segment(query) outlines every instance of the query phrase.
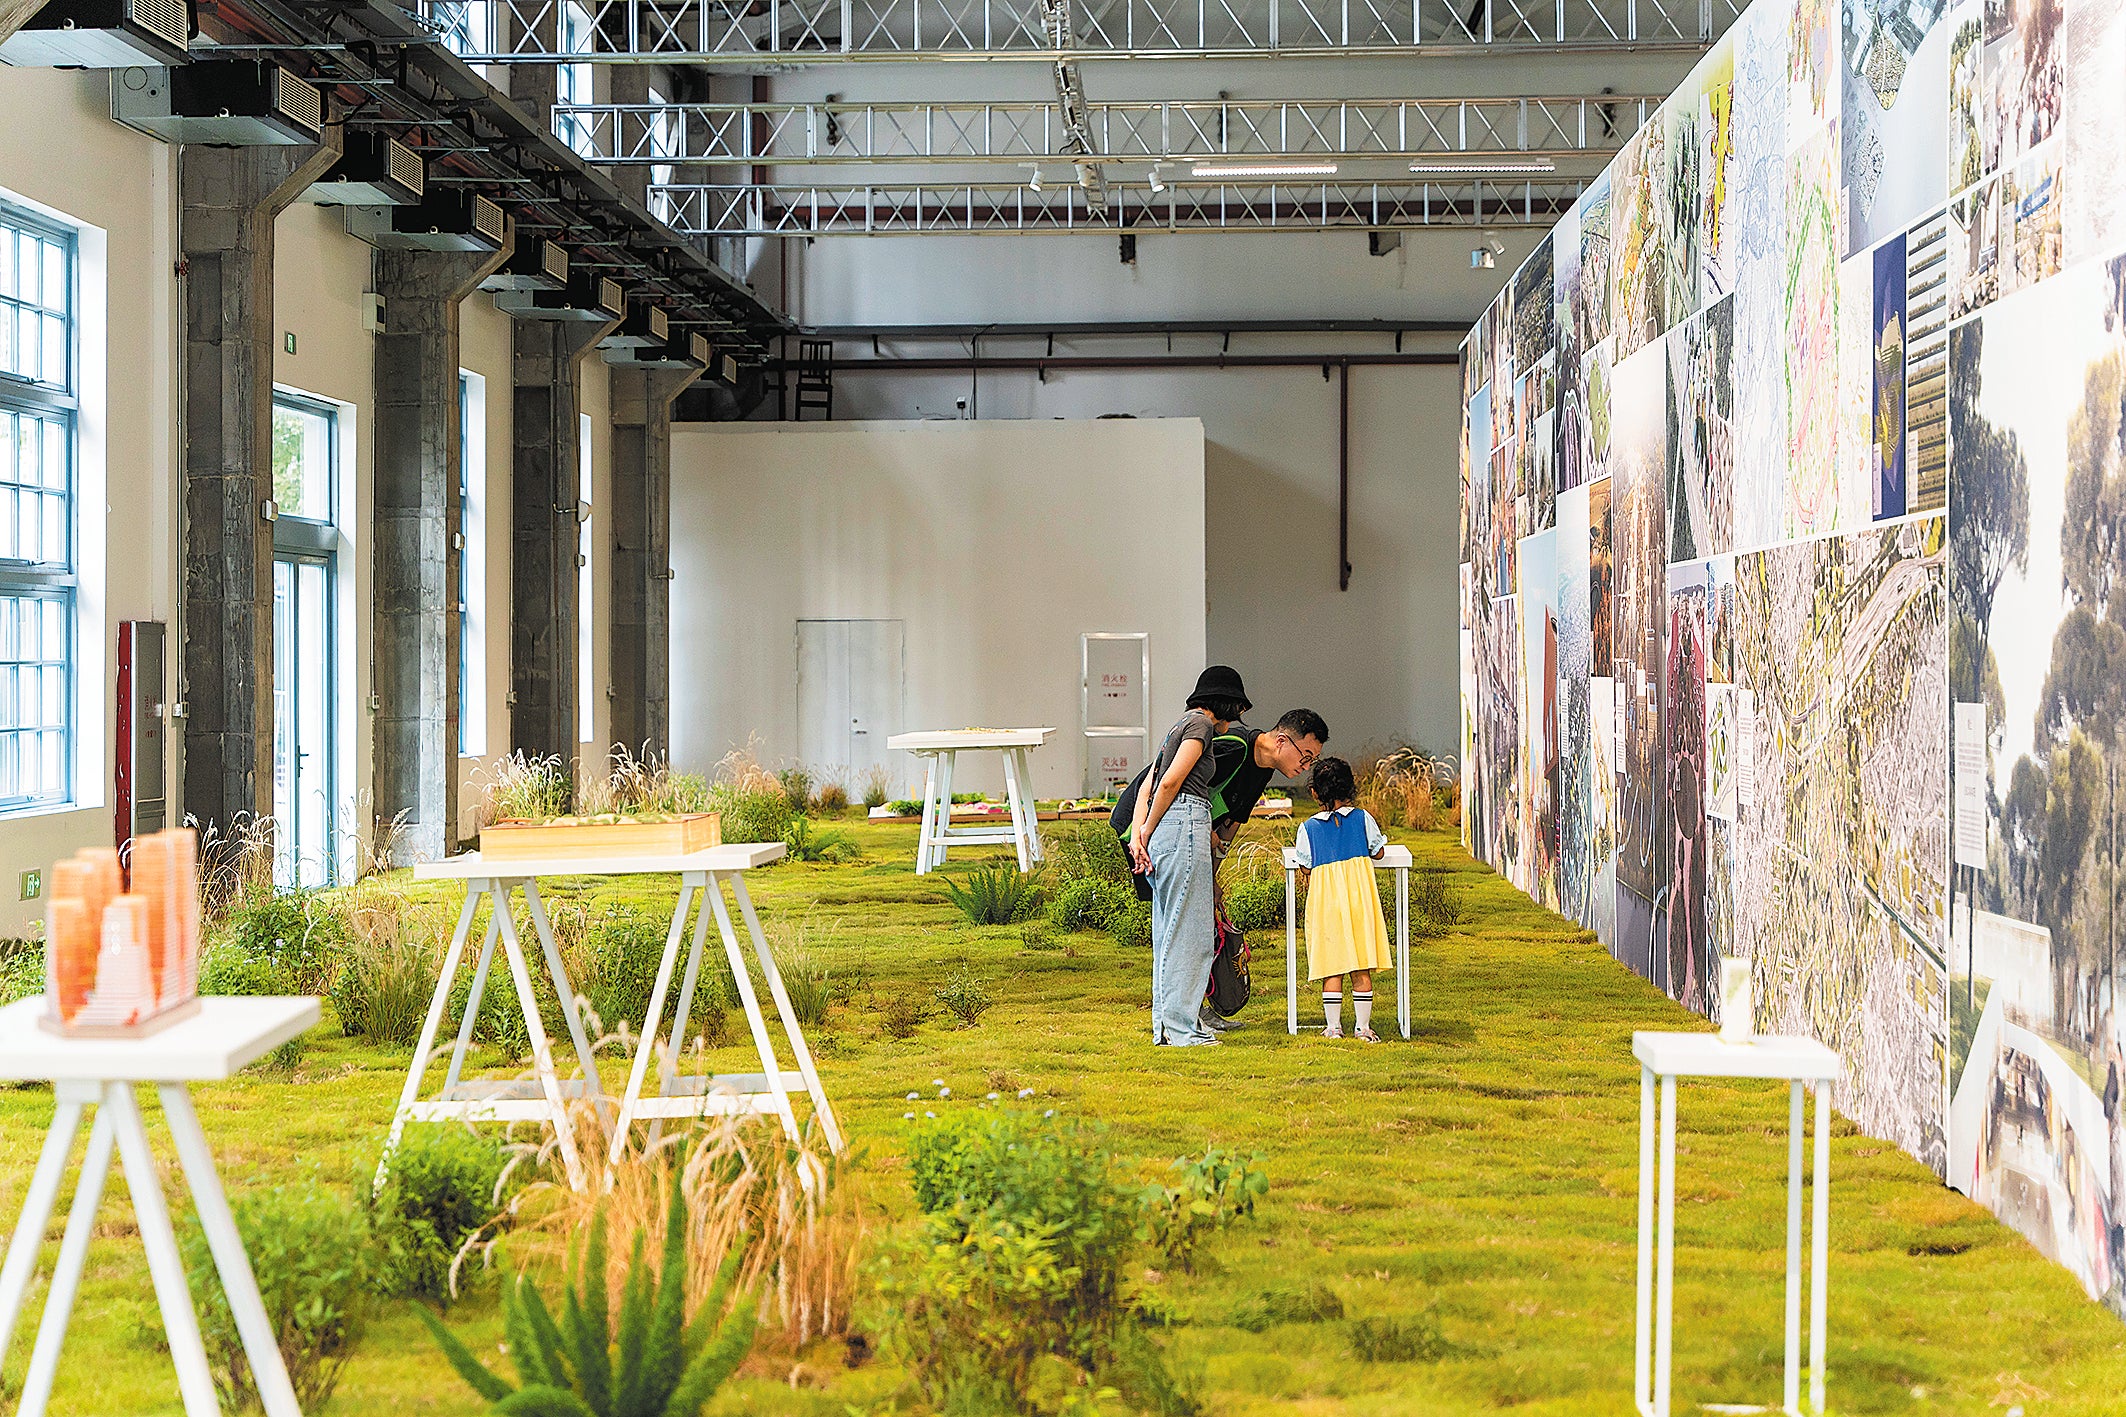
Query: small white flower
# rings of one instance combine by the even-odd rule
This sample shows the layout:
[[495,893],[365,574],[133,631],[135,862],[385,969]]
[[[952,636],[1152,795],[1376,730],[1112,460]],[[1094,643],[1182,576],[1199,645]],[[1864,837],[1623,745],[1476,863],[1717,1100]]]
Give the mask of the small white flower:
[[1017,1098],[1024,1099],[1034,1096],[1034,1089],[1030,1087],[1020,1088],[1017,1094]]
[[939,1094],[940,1099],[947,1097],[951,1095],[951,1088],[940,1085]]
[[904,1113],[904,1120],[914,1120],[915,1115],[912,1111],[910,1112]]
[[906,1097],[907,1100],[912,1102],[918,1100],[919,1094],[911,1091]]
[[927,1111],[923,1115],[929,1119],[935,1119],[936,1115],[935,1112]]
[[933,1079],[933,1086],[941,1087],[945,1086],[943,1079]]
[[987,1094],[986,1100],[999,1100],[1000,1096],[998,1092],[993,1091]]
[[1044,1111],[1043,1116],[1046,1118],[1052,1118],[1055,1114],[1055,1109],[1051,1108]]

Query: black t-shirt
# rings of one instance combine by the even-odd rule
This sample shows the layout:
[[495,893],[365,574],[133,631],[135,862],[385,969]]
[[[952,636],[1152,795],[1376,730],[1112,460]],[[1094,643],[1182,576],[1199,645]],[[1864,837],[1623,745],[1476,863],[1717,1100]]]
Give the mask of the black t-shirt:
[[[1214,829],[1229,822],[1246,823],[1274,774],[1274,769],[1255,765],[1253,746],[1263,730],[1236,724],[1215,736],[1212,742],[1212,819]],[[1111,824],[1119,835],[1127,836],[1134,819],[1138,797],[1151,770],[1148,765],[1128,784],[1111,816]]]

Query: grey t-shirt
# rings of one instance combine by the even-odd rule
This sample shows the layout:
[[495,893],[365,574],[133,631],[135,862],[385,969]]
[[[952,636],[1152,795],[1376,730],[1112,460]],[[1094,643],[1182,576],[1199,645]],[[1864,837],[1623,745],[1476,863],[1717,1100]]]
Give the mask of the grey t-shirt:
[[1215,733],[1213,720],[1191,709],[1170,730],[1159,751],[1149,780],[1156,787],[1174,761],[1181,743],[1193,740],[1203,749],[1178,792],[1176,797],[1193,797],[1209,802],[1214,769],[1211,746]]

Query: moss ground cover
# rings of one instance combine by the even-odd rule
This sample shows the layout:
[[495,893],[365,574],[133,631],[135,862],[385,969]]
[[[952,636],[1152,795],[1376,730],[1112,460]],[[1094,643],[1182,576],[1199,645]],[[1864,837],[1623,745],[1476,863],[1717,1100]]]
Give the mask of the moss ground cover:
[[[1254,936],[1258,997],[1221,1049],[1156,1053],[1148,1046],[1148,955],[1097,932],[1060,933],[1033,950],[1019,926],[971,926],[935,880],[912,875],[913,826],[849,823],[866,856],[851,863],[792,864],[757,874],[753,889],[773,937],[804,952],[830,980],[828,1016],[812,1033],[843,1125],[865,1153],[866,1195],[883,1229],[914,1214],[902,1160],[903,1113],[1030,1087],[1030,1103],[1099,1121],[1145,1182],[1169,1177],[1168,1162],[1211,1145],[1263,1156],[1271,1184],[1255,1219],[1210,1242],[1191,1274],[1134,1274],[1171,1320],[1162,1339],[1211,1412],[1628,1414],[1635,1267],[1637,1092],[1631,1030],[1704,1026],[1613,963],[1590,937],[1524,899],[1439,833],[1397,832],[1425,864],[1449,869],[1462,897],[1462,923],[1414,949],[1414,1042],[1393,1038],[1391,979],[1379,982],[1381,1046],[1283,1032],[1281,930]],[[1891,1147],[1840,1125],[1833,1143],[1830,1393],[1835,1412],[2110,1414],[2126,1406],[2126,1330],[2020,1239]],[[1774,1400],[1782,1330],[1785,1098],[1777,1087],[1688,1083],[1681,1092],[1675,1372],[1679,1402]],[[373,1160],[403,1076],[406,1052],[342,1038],[329,1016],[291,1076],[257,1069],[197,1096],[231,1190],[314,1180],[349,1188]],[[113,1178],[53,1410],[60,1413],[174,1413],[179,1410],[121,1178]],[[919,1410],[893,1365],[823,1344],[793,1357],[759,1353],[710,1411],[818,1415]],[[480,1405],[446,1368],[408,1300],[381,1304],[328,1412],[473,1414]],[[52,1108],[47,1089],[0,1090],[0,1213],[13,1217]],[[668,912],[673,881],[554,882],[550,895]],[[453,1306],[448,1322],[489,1359],[502,1335],[496,1284]],[[980,980],[993,1002],[974,1027],[959,1027],[934,992],[961,972]],[[17,1390],[41,1282],[4,1377]],[[714,1064],[746,1070],[742,1029]],[[475,1060],[504,1076],[520,1065],[485,1047]],[[616,1054],[601,1069],[616,1087],[625,1064]],[[911,1005],[924,1020],[897,1038]]]

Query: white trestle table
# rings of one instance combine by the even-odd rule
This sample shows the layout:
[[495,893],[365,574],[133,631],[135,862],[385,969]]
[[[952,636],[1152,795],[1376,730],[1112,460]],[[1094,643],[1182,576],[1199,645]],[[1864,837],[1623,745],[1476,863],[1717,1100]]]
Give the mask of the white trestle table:
[[[1014,845],[1020,870],[1026,873],[1045,858],[1038,834],[1028,755],[1031,750],[1042,746],[1056,730],[1052,728],[974,729],[912,732],[889,736],[887,746],[925,759],[926,769],[916,872],[921,876],[944,865],[951,845]],[[987,825],[954,828],[950,825],[955,764],[959,752],[990,751],[1001,753],[1010,821],[1009,828]]]
[[[1801,1281],[1804,1087],[1815,1091],[1814,1171],[1810,1292],[1810,1411],[1821,1417],[1825,1402],[1824,1376],[1829,1178],[1828,1088],[1842,1075],[1839,1056],[1824,1044],[1808,1038],[1770,1036],[1729,1043],[1715,1033],[1637,1032],[1633,1036],[1633,1055],[1642,1064],[1641,1091],[1637,1315],[1635,1346],[1635,1402],[1641,1417],[1671,1417],[1671,1385],[1676,1099],[1676,1079],[1686,1077],[1781,1080],[1790,1085],[1783,1413],[1800,1417]],[[1656,1179],[1656,1080],[1659,1084],[1658,1175]]]
[[[573,1095],[616,1108],[608,1165],[620,1160],[634,1122],[650,1119],[654,1133],[662,1119],[748,1112],[773,1113],[793,1140],[800,1135],[790,1096],[804,1090],[832,1151],[842,1150],[842,1136],[746,887],[743,873],[783,857],[787,848],[778,842],[725,845],[685,854],[485,862],[477,852],[415,866],[417,880],[463,880],[467,895],[421,1033],[377,1172],[380,1187],[407,1121],[532,1121],[552,1125],[571,1186],[583,1190],[588,1180],[567,1107]],[[579,1004],[568,979],[537,884],[540,878],[676,874],[681,885],[624,1095],[616,1103],[602,1092]],[[677,1073],[712,913],[762,1067],[762,1072],[682,1078]],[[462,1073],[499,935],[532,1046],[534,1076],[529,1080],[463,1080]],[[558,1074],[510,907],[510,895],[521,892],[576,1051],[581,1077],[564,1082]],[[424,1102],[421,1091],[481,898],[493,907],[441,1091]],[[724,894],[728,884],[798,1067],[782,1069]],[[644,1096],[646,1076],[680,954],[687,916],[697,897],[703,898],[687,951],[674,1022],[665,1038],[656,1093]]]
[[96,1110],[17,1412],[38,1417],[46,1411],[115,1146],[122,1162],[187,1417],[217,1417],[221,1411],[163,1187],[135,1091],[137,1085],[154,1085],[267,1417],[299,1417],[299,1409],[248,1259],[187,1088],[193,1082],[222,1080],[318,1023],[319,1001],[308,997],[201,998],[197,1012],[143,1037],[69,1038],[46,1031],[38,1021],[48,1005],[41,995],[0,1008],[0,1079],[53,1082],[56,1109],[0,1269],[0,1358],[4,1356],[27,1295],[84,1111]]
[[[1388,844],[1382,857],[1375,862],[1376,869],[1395,871],[1396,909],[1396,964],[1397,1012],[1400,1035],[1409,1040],[1412,1028],[1409,995],[1409,937],[1408,876],[1414,860],[1407,846]],[[1296,848],[1287,847],[1282,854],[1286,875],[1286,949],[1289,1034],[1300,1032],[1298,1019],[1297,882],[1299,866]]]

